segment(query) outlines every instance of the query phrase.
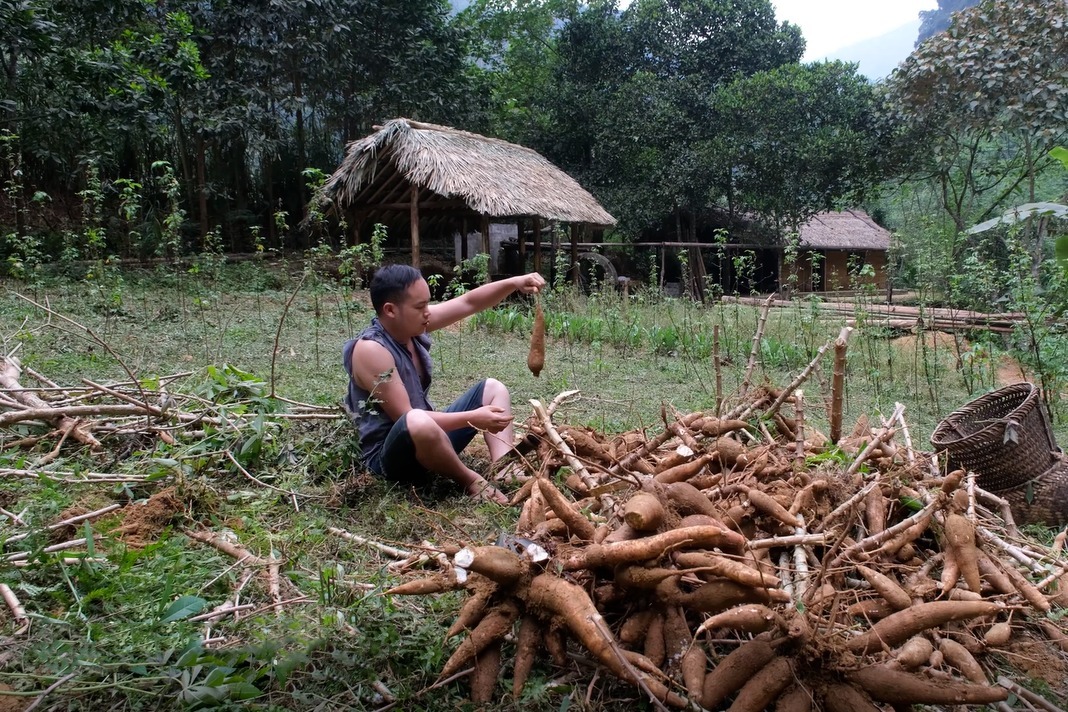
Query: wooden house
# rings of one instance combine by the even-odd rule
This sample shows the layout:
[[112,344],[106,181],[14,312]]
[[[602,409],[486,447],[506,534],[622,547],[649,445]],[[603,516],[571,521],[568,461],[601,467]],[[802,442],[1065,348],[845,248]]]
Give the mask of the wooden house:
[[789,260],[782,260],[779,278],[780,284],[789,285],[801,292],[827,292],[869,286],[882,290],[887,287],[887,254],[890,247],[890,232],[873,221],[865,211],[855,209],[836,212],[826,212],[815,215],[801,227],[796,259],[792,264]]

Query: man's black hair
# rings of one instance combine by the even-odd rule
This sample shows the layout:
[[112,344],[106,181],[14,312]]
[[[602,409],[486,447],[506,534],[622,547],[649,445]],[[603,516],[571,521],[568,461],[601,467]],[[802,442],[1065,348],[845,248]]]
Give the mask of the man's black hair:
[[385,304],[389,302],[398,303],[402,298],[409,287],[423,277],[421,272],[410,265],[394,264],[381,267],[375,273],[369,289],[372,305],[376,314],[381,314]]

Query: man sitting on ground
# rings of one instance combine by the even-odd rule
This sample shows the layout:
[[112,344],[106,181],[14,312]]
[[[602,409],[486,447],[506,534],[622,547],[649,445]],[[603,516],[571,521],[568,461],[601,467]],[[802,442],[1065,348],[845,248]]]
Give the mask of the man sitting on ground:
[[408,265],[391,265],[380,268],[371,280],[370,296],[376,315],[370,326],[342,347],[343,362],[350,376],[345,404],[356,420],[364,464],[378,475],[403,484],[421,485],[430,483],[433,473],[443,475],[464,487],[467,494],[505,504],[508,498],[460,460],[459,454],[481,430],[493,463],[512,450],[514,438],[510,394],[502,382],[490,377],[476,384],[443,411],[436,411],[426,396],[431,384],[430,338],[428,334],[496,305],[516,291],[526,294],[537,293],[546,282],[540,274],[534,273],[488,283],[442,303],[431,304],[429,286],[418,270]]

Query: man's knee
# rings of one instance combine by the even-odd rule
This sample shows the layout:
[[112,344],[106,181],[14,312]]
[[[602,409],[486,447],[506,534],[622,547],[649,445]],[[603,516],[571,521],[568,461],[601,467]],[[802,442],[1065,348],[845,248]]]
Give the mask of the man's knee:
[[414,443],[435,441],[445,437],[445,433],[441,428],[430,416],[426,410],[413,409],[406,414],[406,424],[410,435]]
[[487,404],[499,398],[509,398],[510,396],[508,389],[502,382],[494,378],[485,379],[483,394],[483,403]]

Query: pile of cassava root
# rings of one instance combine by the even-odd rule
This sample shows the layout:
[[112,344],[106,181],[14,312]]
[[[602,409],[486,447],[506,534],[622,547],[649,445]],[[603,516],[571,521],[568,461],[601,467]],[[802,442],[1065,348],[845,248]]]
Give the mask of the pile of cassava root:
[[585,427],[554,426],[551,415],[569,393],[545,407],[535,400],[522,462],[529,477],[512,499],[521,509],[514,534],[489,545],[455,544],[448,569],[394,587],[391,594],[427,594],[464,588],[468,594],[446,638],[463,637],[439,674],[443,680],[470,668],[471,696],[479,704],[499,698],[498,681],[511,675],[511,693],[518,698],[538,656],[561,666],[592,662],[630,684],[658,709],[851,711],[905,709],[910,705],[989,705],[1011,711],[1006,699],[1029,700],[1026,709],[1058,709],[1011,677],[1015,647],[1025,640],[1055,667],[1068,649],[1068,637],[1055,609],[1068,605],[1068,580],[1060,552],[1064,534],[1048,547],[1019,534],[1006,503],[974,486],[974,477],[962,471],[943,472],[935,455],[913,450],[902,406],[878,425],[863,419],[835,443],[805,422],[802,393],[759,388],[725,414],[663,412],[662,432],[634,431],[610,438]]

